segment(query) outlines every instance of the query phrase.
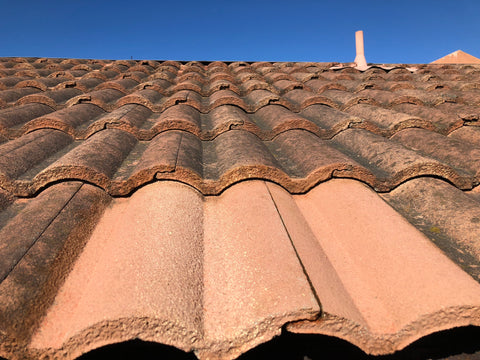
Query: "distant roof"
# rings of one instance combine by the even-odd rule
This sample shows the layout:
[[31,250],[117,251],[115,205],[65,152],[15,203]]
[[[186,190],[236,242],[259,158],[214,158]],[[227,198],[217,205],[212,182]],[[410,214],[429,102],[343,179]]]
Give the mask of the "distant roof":
[[473,56],[461,50],[458,50],[445,56],[432,62],[432,64],[476,64],[480,63],[480,59]]

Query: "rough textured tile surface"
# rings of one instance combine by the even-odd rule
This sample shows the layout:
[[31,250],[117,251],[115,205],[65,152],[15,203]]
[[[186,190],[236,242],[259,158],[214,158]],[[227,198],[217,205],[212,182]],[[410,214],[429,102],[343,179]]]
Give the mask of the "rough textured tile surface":
[[[373,191],[362,184],[349,180],[333,180],[315,188],[307,194],[296,196],[294,205],[279,194],[279,211],[286,214],[286,226],[291,235],[300,257],[322,304],[323,317],[313,322],[291,324],[287,329],[302,332],[317,332],[342,337],[354,343],[368,353],[382,354],[400,349],[427,333],[445,329],[457,321],[457,326],[480,323],[480,285],[447,258],[416,229],[380,199]],[[296,204],[304,218],[302,226],[292,216]],[[319,259],[324,259],[324,264],[319,265]],[[380,276],[377,269],[382,269]]]
[[480,282],[480,200],[473,193],[463,192],[440,180],[429,178],[418,178],[403,184],[391,192],[383,196],[388,202],[429,238],[453,260]]
[[480,65],[469,64],[368,65],[362,72],[350,64],[316,63],[129,61],[67,59],[0,58],[0,356],[8,360],[48,358],[74,359],[103,345],[138,339],[174,346],[204,359],[233,359],[282,333],[294,332],[327,335],[345,339],[369,354],[390,354],[431,333],[460,326],[480,326],[480,185]]
[[[280,333],[282,325],[289,321],[315,317],[320,309],[310,287],[267,189],[263,182],[242,183],[227,190],[222,196],[205,198],[197,191],[185,185],[174,182],[158,182],[140,189],[129,199],[119,199],[106,211],[66,283],[33,339],[32,347],[36,349],[56,348],[55,356],[78,356],[83,352],[105,344],[136,338],[173,345],[187,351],[195,350],[200,357],[220,356],[230,358]],[[256,199],[255,206],[243,195],[247,192]]]
[[55,300],[58,289],[64,281],[92,231],[102,212],[110,200],[109,196],[99,189],[79,182],[69,182],[52,186],[33,199],[17,200],[2,212],[1,220],[3,225],[0,234],[0,249],[2,261],[1,269],[0,296],[2,306],[0,310],[1,325],[0,332],[0,354],[8,353],[8,349],[17,347],[24,348],[35,328],[49,307]]

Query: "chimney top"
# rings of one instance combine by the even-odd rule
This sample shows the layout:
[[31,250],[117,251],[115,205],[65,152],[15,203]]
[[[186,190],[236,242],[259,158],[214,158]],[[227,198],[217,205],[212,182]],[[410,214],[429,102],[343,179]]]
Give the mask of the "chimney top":
[[356,56],[354,61],[356,65],[356,68],[360,70],[366,70],[368,67],[364,53],[364,49],[363,32],[362,30],[358,30],[360,31],[356,31],[355,35],[356,43]]

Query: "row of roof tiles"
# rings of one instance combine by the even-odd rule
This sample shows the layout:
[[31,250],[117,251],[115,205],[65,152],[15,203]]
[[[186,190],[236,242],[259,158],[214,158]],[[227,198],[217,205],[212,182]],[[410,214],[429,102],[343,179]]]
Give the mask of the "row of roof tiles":
[[[345,66],[337,62],[324,63],[318,62],[274,62],[262,61],[258,62],[240,61],[202,61],[142,60],[128,60],[86,59],[62,58],[46,58],[24,57],[4,57],[0,59],[3,68],[30,68],[47,69],[56,66],[61,66],[68,68],[80,65],[87,65],[97,69],[106,66],[122,66],[129,67],[146,65],[152,68],[157,68],[160,66],[170,66],[179,69],[183,66],[188,67],[195,67],[202,70],[209,70],[213,68],[229,68],[250,67],[254,69],[259,68],[291,68],[296,66],[311,67],[315,67],[325,69],[337,69]],[[405,68],[414,67],[410,64],[404,64],[376,65],[374,64],[367,67],[367,70],[372,67],[378,67],[388,69]],[[475,63],[459,62],[454,63],[438,62],[436,63],[443,66],[441,67],[452,69],[459,64],[473,64]],[[351,63],[346,66],[352,67]],[[422,67],[426,64],[420,64]],[[451,64],[455,65],[450,68]]]
[[[424,69],[399,69],[387,71],[381,68],[373,68],[363,73],[349,69],[337,70],[329,73],[324,70],[299,67],[296,71],[287,73],[281,70],[263,74],[252,69],[243,68],[242,72],[235,73],[225,69],[206,75],[200,72],[189,69],[182,70],[181,74],[163,68],[159,71],[131,71],[96,70],[90,72],[86,69],[80,70],[71,70],[64,72],[17,70],[0,70],[0,82],[3,91],[6,87],[22,88],[30,85],[42,90],[71,86],[86,89],[90,89],[100,86],[101,81],[106,83],[100,87],[116,86],[125,91],[135,88],[139,82],[144,82],[151,86],[155,85],[168,94],[176,90],[190,88],[199,92],[211,93],[223,82],[238,93],[247,92],[256,84],[276,92],[284,92],[294,85],[318,90],[326,82],[337,82],[351,90],[360,90],[363,82],[376,81],[379,87],[386,86],[390,89],[409,87],[429,88],[430,84],[441,83],[455,87],[460,86],[464,87],[473,86],[479,75],[478,70],[474,69],[466,70],[464,74],[453,73],[447,69],[438,68],[430,70]],[[462,84],[454,84],[458,80]]]
[[270,91],[267,86],[260,86],[254,83],[249,91],[232,90],[229,85],[221,84],[210,93],[204,94],[183,86],[179,90],[175,89],[170,92],[160,90],[154,85],[142,84],[142,89],[129,93],[125,92],[119,86],[103,87],[99,90],[90,91],[85,88],[86,94],[79,88],[69,86],[56,89],[43,91],[31,83],[25,87],[0,91],[0,98],[3,102],[3,108],[33,103],[42,103],[56,110],[82,103],[93,103],[105,110],[111,111],[127,104],[138,104],[143,105],[155,112],[161,112],[174,105],[184,103],[192,106],[204,113],[208,112],[217,107],[226,104],[236,105],[248,112],[254,112],[269,104],[278,104],[294,112],[298,112],[308,106],[315,104],[324,104],[341,110],[346,109],[356,104],[365,103],[385,107],[401,104],[434,105],[451,104],[452,110],[458,110],[462,112],[476,110],[469,107],[478,105],[478,89],[474,88],[464,90],[460,96],[452,90],[443,90],[427,91],[409,88],[405,88],[392,91],[372,88],[367,84],[361,84],[364,89],[357,91],[350,91],[340,84],[314,80],[322,89],[311,91],[291,83],[291,88],[279,96],[277,91]]
[[204,140],[211,140],[219,134],[231,128],[242,128],[251,132],[263,139],[270,139],[287,129],[298,128],[308,130],[323,138],[330,138],[346,127],[364,128],[380,135],[389,136],[407,127],[419,127],[445,134],[457,129],[463,125],[476,125],[479,118],[478,107],[449,103],[440,104],[435,107],[409,103],[393,104],[386,109],[369,101],[358,101],[342,111],[324,104],[328,101],[306,106],[299,112],[295,113],[280,105],[270,105],[266,102],[253,113],[246,112],[232,99],[223,99],[221,104],[216,104],[208,113],[201,113],[190,100],[183,104],[172,104],[160,113],[154,113],[148,107],[133,103],[125,104],[110,112],[106,111],[94,103],[87,104],[81,103],[71,107],[56,111],[37,98],[39,102],[29,103],[0,111],[0,136],[11,139],[40,128],[54,128],[64,131],[78,139],[84,139],[105,128],[118,128],[128,131],[141,140],[149,140],[160,132],[168,130],[185,130],[191,132]]
[[208,66],[194,67],[178,63],[173,66],[171,62],[164,62],[155,67],[136,64],[130,66],[116,62],[111,62],[99,68],[85,65],[80,65],[60,71],[46,68],[38,69],[30,69],[21,64],[12,69],[4,68],[5,62],[0,61],[0,84],[4,87],[10,87],[14,86],[23,87],[27,86],[27,81],[32,81],[39,89],[54,88],[64,82],[73,80],[83,82],[85,87],[90,88],[98,86],[100,81],[105,82],[108,86],[112,81],[125,89],[130,89],[135,86],[134,82],[142,82],[157,81],[159,86],[165,91],[170,87],[180,85],[198,88],[213,90],[217,81],[226,81],[230,86],[243,86],[243,91],[247,90],[251,80],[259,81],[265,86],[277,83],[276,90],[285,91],[291,84],[281,81],[292,81],[300,85],[313,80],[326,81],[343,81],[348,88],[352,86],[356,87],[353,81],[365,81],[374,80],[381,85],[391,86],[398,82],[402,82],[407,86],[426,86],[421,83],[441,81],[455,87],[455,81],[473,85],[480,75],[478,69],[473,65],[464,65],[461,72],[456,71],[454,66],[448,65],[437,66],[427,65],[416,65],[410,68],[402,66],[389,67],[375,66],[363,72],[349,67],[342,67],[332,68],[330,64],[308,63],[292,63],[290,67],[277,64],[266,63],[261,66],[256,63],[235,67],[221,63],[208,70],[213,63]]
[[[368,187],[355,181],[338,179],[319,185],[306,194],[293,196],[277,185],[256,180],[235,185],[219,196],[205,196],[188,186],[177,182],[156,182],[139,190],[129,198],[112,199],[98,188],[77,182],[67,182],[54,185],[33,199],[16,201],[2,211],[2,259],[6,259],[1,268],[1,331],[4,335],[0,347],[4,355],[23,342],[23,356],[74,357],[104,344],[136,338],[170,344],[186,351],[195,351],[200,358],[232,358],[279,333],[285,323],[291,332],[328,334],[346,339],[369,353],[384,354],[400,349],[424,335],[455,326],[480,324],[480,291],[478,262],[480,258],[479,234],[480,203],[477,194],[466,194],[437,179],[411,180],[383,198],[408,215],[411,198],[422,205],[416,208],[425,216],[422,220],[431,233],[445,236],[439,245],[449,257],[462,265],[461,269]],[[456,198],[457,207],[446,211],[432,204],[439,196]],[[96,227],[97,218],[108,204],[107,209]],[[58,293],[60,285],[67,273],[69,278]]]
[[47,129],[37,130],[0,145],[0,186],[16,196],[31,196],[40,189],[59,181],[75,178],[97,185],[115,196],[129,194],[137,188],[156,179],[175,179],[191,185],[206,194],[218,194],[235,182],[255,178],[262,178],[277,182],[292,193],[303,193],[316,184],[334,177],[352,178],[365,182],[379,191],[389,191],[405,181],[420,176],[442,177],[461,189],[471,189],[480,182],[480,131],[478,127],[464,126],[447,136],[420,128],[408,128],[398,132],[389,139],[363,129],[346,128],[329,140],[322,139],[308,131],[293,129],[282,132],[271,140],[262,140],[250,132],[242,130],[229,130],[209,141],[202,141],[190,132],[174,130],[162,132],[150,141],[139,141],[128,132],[115,129],[106,129],[98,132],[86,140],[75,141],[73,137],[59,130]]

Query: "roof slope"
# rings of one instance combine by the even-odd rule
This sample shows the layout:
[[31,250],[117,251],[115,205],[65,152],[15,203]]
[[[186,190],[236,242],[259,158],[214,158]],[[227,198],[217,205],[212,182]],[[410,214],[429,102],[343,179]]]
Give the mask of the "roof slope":
[[432,64],[478,64],[480,63],[480,59],[462,51],[463,50],[458,50],[445,56],[432,62]]
[[464,325],[480,325],[480,99],[480,67],[454,65],[374,66],[362,72],[344,65],[325,63],[221,63],[0,58],[0,304],[0,355],[8,359],[48,357],[74,358],[103,345],[136,338],[171,345],[205,358],[231,359],[283,332],[333,335],[345,339],[371,354],[389,354],[432,332]]

